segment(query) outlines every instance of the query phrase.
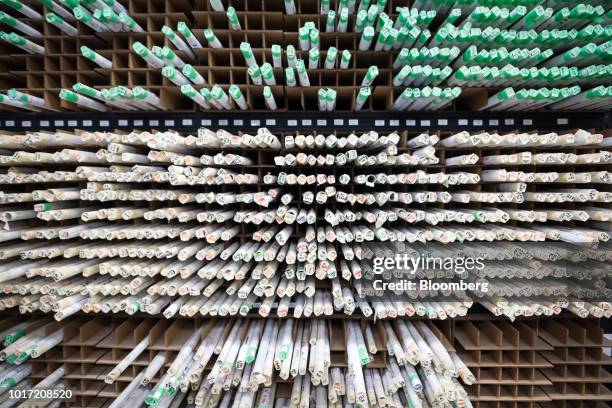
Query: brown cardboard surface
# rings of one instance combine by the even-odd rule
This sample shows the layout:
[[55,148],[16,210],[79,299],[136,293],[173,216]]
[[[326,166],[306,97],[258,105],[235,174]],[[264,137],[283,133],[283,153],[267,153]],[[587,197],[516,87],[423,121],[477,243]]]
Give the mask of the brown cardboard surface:
[[536,354],[535,361],[526,360],[522,358],[517,362],[505,360],[501,363],[496,362],[491,360],[485,360],[477,361],[471,354],[467,353],[461,353],[460,356],[461,358],[468,367],[509,367],[513,368],[544,367],[551,367],[554,365],[552,363],[547,361],[543,356]]
[[554,352],[542,352],[542,354],[547,360],[553,364],[583,365],[601,365],[603,366],[612,364],[612,359],[601,352],[599,356],[595,357],[584,354],[582,358],[578,358],[577,356],[571,355],[568,354],[566,358],[562,358]]
[[612,391],[603,384],[595,384],[595,389],[588,392],[584,392],[576,387],[574,384],[568,384],[565,393],[558,392],[556,388],[550,386],[543,389],[553,400],[593,400],[608,401],[612,400]]
[[542,370],[545,376],[553,382],[557,383],[560,382],[592,383],[612,383],[612,375],[608,372],[602,367],[597,367],[596,373],[584,373],[586,374],[581,376],[575,375],[562,376],[551,369],[546,369]]

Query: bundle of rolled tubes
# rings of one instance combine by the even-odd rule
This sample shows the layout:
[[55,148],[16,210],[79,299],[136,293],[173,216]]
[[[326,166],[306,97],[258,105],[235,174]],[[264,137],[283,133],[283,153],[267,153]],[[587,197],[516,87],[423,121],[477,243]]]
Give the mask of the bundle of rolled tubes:
[[[314,404],[331,407],[351,405],[361,407],[445,406],[453,403],[470,408],[471,404],[463,385],[473,385],[475,377],[456,352],[447,350],[446,340],[436,327],[422,321],[395,320],[376,324],[347,320],[344,324],[344,340],[331,335],[337,332],[339,323],[323,319],[300,320],[288,318],[281,320],[242,319],[226,321],[216,320],[204,324],[193,331],[175,355],[160,350],[129,382],[110,406],[115,407],[135,406],[176,407],[183,403],[207,407],[252,407],[255,401],[259,407],[310,407]],[[45,331],[58,324],[42,318],[16,325],[2,333],[5,347],[0,353],[2,361],[0,399],[6,402],[7,389],[31,389],[31,366],[25,363],[28,357],[38,357],[64,337],[62,329],[45,338]],[[148,352],[154,338],[148,333],[105,375],[104,382],[113,385],[139,357]],[[34,388],[63,387],[62,379],[68,367],[61,365],[37,384]],[[337,349],[338,344],[347,351],[338,358],[332,358],[332,348]]]
[[[142,313],[165,316],[267,316],[305,318],[345,314],[383,319],[414,315],[436,319],[465,315],[475,303],[511,319],[524,315],[558,314],[564,309],[580,316],[611,316],[610,289],[606,287],[610,212],[610,174],[600,165],[612,162],[611,139],[583,130],[560,133],[498,133],[414,134],[366,132],[362,134],[288,134],[280,137],[263,128],[252,134],[202,129],[195,136],[173,132],[40,132],[1,135],[0,218],[6,227],[0,232],[0,260],[1,309],[53,313],[57,321],[78,313]],[[480,259],[479,269],[438,265],[414,270],[381,268],[380,257],[392,258],[399,254],[417,257]],[[481,153],[464,154],[465,148],[480,149]],[[335,149],[335,155],[318,153],[326,149]],[[520,152],[505,154],[506,147]]]

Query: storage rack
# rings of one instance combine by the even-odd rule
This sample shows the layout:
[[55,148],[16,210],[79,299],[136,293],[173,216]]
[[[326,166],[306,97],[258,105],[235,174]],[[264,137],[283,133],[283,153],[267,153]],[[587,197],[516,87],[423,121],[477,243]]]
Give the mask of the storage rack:
[[[62,112],[29,114],[18,111],[0,114],[0,131],[12,133],[81,129],[90,131],[173,130],[195,134],[200,127],[248,133],[265,126],[278,135],[312,132],[345,134],[373,130],[383,133],[399,130],[403,141],[424,131],[445,136],[457,131],[563,131],[581,128],[612,135],[612,110],[597,112],[498,112],[474,111],[501,88],[467,88],[448,110],[439,112],[389,112],[390,106],[403,89],[391,85],[393,52],[356,51],[346,71],[311,70],[311,87],[285,87],[280,68],[273,71],[278,85],[270,87],[280,108],[275,112],[265,111],[260,87],[252,84],[238,46],[243,41],[250,42],[258,62],[271,62],[270,44],[298,45],[298,28],[310,20],[323,28],[326,17],[319,14],[320,1],[296,0],[298,15],[285,15],[282,1],[231,0],[244,30],[237,32],[229,30],[225,13],[211,11],[207,0],[127,0],[125,4],[130,14],[147,33],[95,33],[79,22],[77,37],[67,37],[47,22],[24,18],[21,20],[44,32],[43,44],[49,52],[44,56],[27,55],[5,43],[0,44],[0,91],[13,87],[38,96]],[[568,313],[553,317],[521,318],[512,323],[476,308],[464,318],[428,322],[449,350],[456,350],[478,379],[474,385],[466,386],[475,407],[594,408],[605,407],[612,399],[612,393],[606,386],[612,379],[608,371],[612,361],[601,349],[610,345],[595,319],[578,319]],[[63,343],[32,363],[34,380],[41,380],[62,364],[66,366],[65,385],[76,392],[75,406],[90,407],[107,406],[161,349],[175,357],[190,331],[214,318],[166,320],[140,313],[134,316],[95,316],[80,314],[66,323]],[[245,112],[203,112],[155,69],[148,68],[129,48],[137,40],[148,46],[170,44],[160,31],[164,24],[174,28],[179,21],[187,21],[201,41],[204,28],[212,28],[226,48],[197,50],[194,65],[210,84],[219,84],[226,92],[230,84],[238,85],[251,108]],[[144,85],[160,96],[162,105],[171,109],[164,112],[82,112],[77,106],[58,99],[60,88],[70,88],[78,81],[98,88]],[[104,385],[104,376],[147,332],[155,338],[152,346],[112,385]],[[361,78],[370,64],[377,64],[381,71],[364,112],[351,112]],[[332,352],[333,366],[343,366],[345,360],[344,321],[358,316],[327,316],[334,341]],[[324,59],[328,46],[356,50],[359,33],[321,33],[321,54]],[[330,86],[338,90],[337,112],[317,113],[317,88]],[[79,51],[81,44],[94,48],[113,62],[113,70],[101,69],[80,56]],[[388,358],[384,332],[376,331],[379,351],[372,367],[383,367]],[[0,326],[16,323],[20,317],[4,311]],[[441,159],[467,151],[460,149],[440,149]],[[584,171],[605,169],[609,166],[590,165],[577,167]],[[406,6],[406,1],[390,0],[386,7]],[[272,166],[254,166],[261,178]],[[247,151],[263,161],[270,152]],[[39,11],[45,10],[34,0],[24,2]],[[287,395],[289,384],[282,383],[279,395]],[[495,190],[495,186],[483,184],[476,187]],[[567,150],[589,152],[589,147]],[[298,55],[307,59],[306,52],[298,50]],[[253,312],[248,319],[262,318]],[[349,26],[354,24],[354,15],[350,16]],[[249,236],[243,226],[242,238]]]

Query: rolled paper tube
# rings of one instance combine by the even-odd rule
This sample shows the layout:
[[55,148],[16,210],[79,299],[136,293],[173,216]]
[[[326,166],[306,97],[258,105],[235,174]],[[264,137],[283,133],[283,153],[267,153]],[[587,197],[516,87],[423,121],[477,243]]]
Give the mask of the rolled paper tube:
[[377,5],[370,5],[370,6],[367,11],[367,23],[365,23],[373,28],[377,17],[381,10],[379,10]]
[[225,11],[224,5],[223,4],[221,0],[209,0],[209,2],[212,7],[214,11],[221,12]]
[[268,63],[264,63],[261,67],[261,73],[264,81],[266,85],[276,85],[276,83],[272,66]]
[[146,397],[144,401],[146,405],[156,406],[160,405],[160,402],[166,393],[165,384],[169,379],[169,375],[165,374],[155,388],[152,389]]
[[39,2],[49,9],[51,11],[55,13],[64,19],[73,20],[74,16],[67,10],[56,3],[52,0],[39,0]]
[[188,85],[182,85],[181,88],[181,92],[185,95],[187,96],[199,105],[205,109],[210,109],[211,107],[209,103],[205,100],[203,96],[194,89],[192,85],[186,84]]
[[[16,368],[8,370],[2,380],[1,387],[4,392],[6,389],[13,388],[18,389],[25,379],[28,384],[32,384],[26,380],[31,374],[32,368],[30,364],[24,364],[26,365],[17,366]],[[9,364],[15,364],[15,359],[11,360],[6,359]]]
[[413,90],[410,88],[406,88],[397,98],[393,103],[392,110],[403,110],[407,108],[413,101]]
[[345,32],[347,31],[348,23],[348,16],[349,12],[347,8],[343,8],[340,14],[337,30],[339,32]]
[[135,110],[136,108],[125,101],[121,99],[117,91],[113,88],[109,89],[101,89],[100,93],[104,99],[103,101],[108,105],[116,106],[122,109],[129,110]]
[[163,51],[162,47],[157,46],[153,46],[151,49],[151,51],[154,56],[162,61],[164,61]]
[[10,99],[17,100],[27,104],[46,109],[50,109],[46,104],[44,98],[38,97],[18,91],[13,88],[9,89],[7,93]]
[[202,75],[194,68],[189,64],[185,64],[182,70],[183,75],[186,77],[194,83],[199,85],[206,84],[206,81]]
[[242,42],[240,45],[240,50],[246,62],[246,66],[258,65],[250,45],[248,42]]
[[179,31],[183,36],[189,45],[192,49],[196,49],[203,48],[201,44],[186,24],[186,23],[181,21],[177,25],[177,31]]
[[12,44],[24,50],[29,53],[34,54],[39,54],[44,55],[45,51],[44,47],[41,46],[30,41],[15,33],[10,33],[8,36],[8,41]]
[[358,353],[357,348],[357,342],[354,325],[352,323],[349,327],[347,339],[347,350],[348,354],[347,356],[348,370],[352,373],[353,379],[353,384],[356,402],[359,404],[367,404],[367,394],[364,376]]
[[148,335],[136,345],[106,376],[105,379],[105,383],[109,384],[113,384],[117,379],[134,361],[139,356],[144,352],[149,345],[150,341]]
[[111,30],[104,24],[93,17],[91,13],[81,6],[78,5],[73,9],[73,13],[76,19],[90,27],[93,30],[97,32],[107,32]]
[[234,7],[229,6],[226,13],[227,15],[230,27],[233,30],[241,30],[241,26],[236,12],[234,8]]
[[319,52],[318,48],[314,47],[316,48],[311,48],[308,53],[309,55],[309,69],[318,69],[319,65]]
[[61,380],[65,373],[65,367],[62,365],[46,377],[36,384],[37,385],[33,388],[38,390],[43,389],[48,389],[52,386],[57,382]]
[[79,0],[60,0],[60,2],[71,9],[75,9],[74,8],[79,6],[80,2]]
[[212,96],[217,103],[225,109],[232,109],[232,106],[229,97],[221,87],[217,85],[213,86],[213,87],[211,92]]
[[277,44],[273,44],[271,47],[271,50],[273,62],[273,67],[276,68],[282,68],[282,51],[281,46]]
[[462,155],[446,159],[446,165],[449,166],[455,166],[468,165],[477,163],[478,159],[478,156],[474,154],[469,154],[467,155]]
[[486,105],[478,110],[483,110],[491,108],[498,105],[507,100],[514,97],[515,93],[513,88],[507,88],[490,97],[489,98]]
[[296,67],[297,58],[295,49],[292,45],[288,45],[286,53],[288,66],[294,68]]
[[295,5],[294,0],[283,0],[286,14],[289,15],[295,15],[297,11]]
[[260,69],[257,65],[253,65],[249,67],[247,71],[254,85],[263,85],[262,76],[262,74]]
[[428,42],[431,36],[431,34],[429,30],[425,30],[421,31],[414,45],[417,47],[421,47],[422,46]]
[[161,30],[167,39],[168,38],[177,49],[186,53],[191,59],[195,58],[195,54],[185,41],[180,38],[170,27],[164,25]]
[[103,18],[106,22],[114,24],[118,24],[122,22],[121,21],[119,15],[115,13],[112,9],[108,8],[104,8],[102,12]]
[[362,87],[366,87],[371,86],[378,74],[378,68],[375,66],[370,66],[367,71],[365,75],[361,85]]
[[286,67],[285,70],[286,85],[292,87],[297,86],[297,82],[296,80],[294,71],[292,67]]
[[239,107],[240,109],[244,110],[248,109],[248,106],[246,100],[243,95],[239,87],[235,85],[231,85],[229,89],[230,96],[231,96]]
[[341,58],[340,67],[342,69],[348,69],[350,64],[351,58],[351,54],[349,50],[343,50],[341,54]]
[[331,89],[327,89],[326,99],[327,103],[326,102],[327,111],[334,111],[335,109],[337,92],[335,90]]
[[37,30],[34,29],[4,12],[0,10],[0,22],[20,31],[26,35],[34,37],[41,37],[44,35]]
[[61,31],[70,36],[77,36],[78,30],[74,27],[65,22],[61,17],[54,13],[47,13],[46,18],[47,22],[59,28]]
[[552,104],[550,108],[557,109],[567,109],[570,107],[577,107],[586,105],[590,105],[599,98],[609,98],[609,87],[600,86],[573,96],[565,100]]
[[371,93],[371,91],[370,87],[361,87],[359,91],[356,98],[354,110],[357,111],[361,110]]
[[320,34],[318,29],[314,28],[315,29],[311,29],[309,34],[310,40],[310,47],[315,47],[320,48]]
[[18,11],[24,15],[29,18],[36,19],[38,20],[43,19],[43,16],[22,2],[18,0],[4,0],[0,2],[0,3],[5,5],[17,11]]
[[152,92],[142,87],[138,86],[132,89],[133,94],[134,98],[141,100],[153,106],[162,110],[167,110],[169,109],[162,105],[159,97]]
[[298,34],[299,44],[300,50],[305,51],[309,50],[311,48],[310,41],[310,30],[305,26],[298,28]]
[[209,89],[205,88],[201,88],[203,89],[200,89],[200,93],[204,98],[206,102],[218,109],[223,109],[223,107],[217,102],[215,98],[213,98],[212,94]]
[[522,29],[531,29],[536,27],[546,20],[551,17],[553,13],[553,9],[549,8],[545,8],[541,6],[537,6],[530,11],[519,21],[514,25],[513,24],[513,29],[517,30]]
[[326,69],[334,69],[337,57],[337,49],[334,47],[330,47],[327,52],[327,55],[325,60],[324,67]]
[[163,76],[178,86],[181,86],[189,83],[189,80],[179,71],[173,66],[166,66],[162,68],[162,76]]
[[372,40],[374,37],[374,29],[371,27],[366,27],[363,31],[358,47],[360,51],[366,51],[370,49]]
[[326,14],[330,9],[330,1],[328,0],[321,0],[320,7],[320,14]]
[[100,0],[83,0],[73,1],[69,0],[67,1],[59,0],[63,3],[73,3],[80,4],[93,12],[97,9],[103,10],[109,8]]
[[[410,17],[410,12],[409,8],[405,7],[396,7],[396,11],[398,14],[398,16],[394,23],[393,28],[398,29],[405,26],[408,22],[408,20]],[[444,28],[445,24],[441,26]]]
[[327,109],[327,91],[322,88],[318,90],[318,100],[319,110],[322,111],[326,111]]
[[386,42],[383,47],[384,52],[385,51],[390,51],[393,49],[397,49],[400,45],[396,45],[398,41],[397,40],[399,35],[399,31],[392,28],[390,29],[389,30],[389,34],[387,38]]
[[[182,346],[178,354],[168,369],[168,374],[174,376],[180,374],[181,370],[186,361],[189,361],[193,359],[193,355],[197,345],[201,339],[201,335],[202,329],[198,327],[194,332],[187,340]],[[236,330],[242,326],[240,325],[235,325],[232,330]]]
[[397,87],[402,85],[407,78],[411,71],[411,70],[410,66],[404,66],[393,79],[393,86]]
[[389,36],[390,35],[389,30],[387,27],[383,27],[379,33],[376,42],[374,49],[376,51],[383,51]]
[[335,22],[336,14],[334,10],[329,10],[327,14],[326,21],[325,32],[334,32],[335,28]]
[[105,25],[108,31],[115,32],[119,32],[124,31],[122,26],[117,15],[110,9],[106,8],[107,9],[95,9],[93,14],[93,18],[98,21]]
[[146,386],[152,381],[155,376],[161,369],[166,361],[166,357],[164,352],[159,352],[149,364],[144,372],[142,376],[141,384]]
[[355,22],[354,31],[357,33],[362,33],[367,23],[367,11],[363,10],[362,10],[357,13],[357,16]]
[[132,44],[132,50],[148,63],[152,68],[160,68],[164,67],[164,63],[161,59],[157,57],[145,46],[137,41]]
[[304,61],[300,59],[301,60],[297,60],[296,64],[296,68],[301,87],[302,86],[306,86],[304,87],[310,86],[310,84],[307,72],[305,66]]
[[393,28],[393,23],[392,21],[386,13],[382,12],[378,17],[378,19],[375,25],[374,24],[375,31],[380,33],[382,30],[384,28],[388,30]]
[[89,98],[82,95],[78,95],[71,91],[66,89],[62,89],[59,94],[60,98],[69,102],[85,107],[98,111],[107,111],[108,109],[106,106]]
[[81,83],[77,83],[73,85],[73,90],[78,93],[83,95],[103,101],[105,101],[105,99],[101,92],[95,89]]
[[6,105],[15,107],[32,111],[40,111],[40,109],[34,106],[31,106],[25,103],[18,100],[13,100],[8,97],[8,95],[0,94],[0,104],[4,104]]
[[104,4],[111,8],[114,12],[118,14],[123,13],[127,13],[127,11],[125,7],[117,0],[102,0]]
[[357,11],[358,13],[362,11],[367,11],[370,5],[370,0],[360,0],[359,3],[359,5]]
[[210,47],[215,48],[223,48],[222,44],[221,43],[212,30],[213,29],[205,29],[204,32],[204,36],[205,38],[208,42]]
[[268,86],[264,86],[263,90],[263,94],[266,105],[267,106],[269,110],[277,110],[277,105],[274,98],[271,88]]
[[162,59],[171,63],[177,68],[179,69],[183,69],[186,65],[182,59],[176,55],[177,54],[168,47],[169,46],[164,46],[161,51],[161,57]]
[[[136,22],[133,18],[126,13],[126,12],[123,11],[119,13],[119,19],[121,23],[131,31],[134,32],[144,32],[144,29],[138,24]],[[118,4],[120,3],[116,3],[114,4]]]

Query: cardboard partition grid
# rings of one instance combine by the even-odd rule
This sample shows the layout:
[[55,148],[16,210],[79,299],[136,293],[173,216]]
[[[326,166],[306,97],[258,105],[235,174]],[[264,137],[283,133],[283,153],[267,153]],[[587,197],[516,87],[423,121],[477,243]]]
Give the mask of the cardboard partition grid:
[[483,401],[500,400],[522,401],[532,404],[536,401],[543,402],[542,408],[557,407],[600,407],[612,399],[612,391],[605,385],[612,382],[612,376],[608,371],[612,359],[604,354],[603,347],[608,345],[598,320],[592,319],[560,318],[524,319],[511,323],[507,321],[456,321],[453,326],[455,342],[458,354],[477,378],[477,383],[470,388],[470,396],[482,406]]
[[[449,351],[456,351],[477,378],[476,384],[465,387],[475,408],[499,407],[533,407],[596,408],[601,407],[612,398],[612,392],[607,386],[612,380],[606,369],[611,359],[603,354],[602,347],[607,345],[597,320],[566,317],[523,319],[513,322],[481,315],[469,321],[464,320],[430,321],[428,325]],[[138,373],[162,350],[169,356],[162,372],[157,375],[154,381],[158,380],[194,329],[199,328],[205,334],[213,319],[185,319],[169,320],[154,318],[136,318],[80,317],[59,324],[65,328],[64,341],[41,357],[30,361],[33,367],[31,378],[37,383],[64,363],[66,371],[63,382],[78,396],[74,406],[104,406],[117,396]],[[345,367],[346,360],[344,320],[328,320],[332,367]],[[104,376],[147,334],[151,336],[151,345],[112,385],[104,384]],[[385,331],[379,322],[374,324],[374,335],[378,350],[371,368],[385,367],[388,362]],[[6,314],[0,322],[0,329],[15,325],[15,317]],[[279,390],[280,396],[290,392],[291,381],[281,381]],[[464,346],[477,343],[488,347],[469,350]],[[555,345],[549,343],[551,332],[556,332]],[[572,341],[569,334],[575,331],[581,332]],[[569,349],[574,356],[579,356],[581,360],[569,359]]]

